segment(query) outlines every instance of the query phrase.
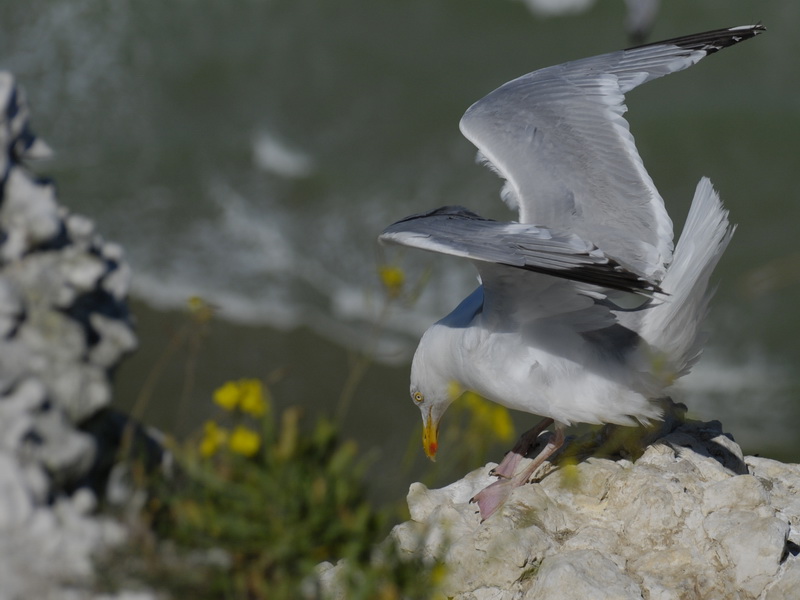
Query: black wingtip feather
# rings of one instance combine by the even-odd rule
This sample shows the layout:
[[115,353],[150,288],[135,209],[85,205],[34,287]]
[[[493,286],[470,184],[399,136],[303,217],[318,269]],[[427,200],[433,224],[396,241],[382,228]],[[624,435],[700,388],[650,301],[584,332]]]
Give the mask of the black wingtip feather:
[[719,29],[646,44],[629,48],[629,50],[659,45],[673,45],[690,50],[700,50],[710,54],[751,38],[765,31],[766,27],[758,23],[753,25]]
[[[666,295],[657,283],[644,279],[626,268],[612,258],[606,257],[601,261],[569,268],[555,268],[551,266],[524,264],[515,264],[498,261],[498,264],[574,281],[646,296],[658,294]],[[494,220],[485,218],[461,206],[445,206],[433,210],[408,216],[395,222],[384,230],[377,239],[384,244],[400,225],[417,220],[424,221],[436,216],[461,222],[473,220],[488,222],[495,222]]]
[[652,296],[656,294],[667,295],[658,284],[642,278],[628,271],[611,258],[607,262],[594,265],[584,265],[575,268],[562,270],[546,269],[528,265],[517,265],[509,264],[508,266],[574,281],[646,296]]

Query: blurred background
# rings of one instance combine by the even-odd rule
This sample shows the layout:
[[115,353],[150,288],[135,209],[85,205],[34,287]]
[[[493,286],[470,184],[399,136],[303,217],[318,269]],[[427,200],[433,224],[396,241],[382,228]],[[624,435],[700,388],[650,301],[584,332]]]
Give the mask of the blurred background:
[[[474,162],[475,148],[458,132],[458,120],[469,105],[505,81],[541,67],[631,46],[624,0],[542,2],[538,8],[513,0],[135,0],[31,0],[0,3],[0,68],[12,70],[28,93],[35,131],[57,151],[54,158],[36,168],[57,181],[61,203],[96,220],[105,238],[121,243],[134,270],[133,306],[141,347],[117,372],[115,405],[130,411],[139,397],[152,398],[141,410],[145,421],[182,435],[196,430],[213,410],[210,393],[225,381],[245,376],[270,379],[275,402],[342,417],[345,431],[371,459],[373,488],[379,498],[399,498],[425,467],[419,437],[419,414],[408,398],[408,363],[421,333],[472,289],[476,279],[469,265],[424,253],[383,251],[374,242],[379,231],[398,218],[446,204],[461,204],[492,218],[514,219],[499,200],[500,180]],[[710,176],[739,228],[717,271],[718,291],[709,320],[711,335],[705,357],[676,393],[696,418],[719,419],[748,452],[797,462],[800,382],[800,252],[796,245],[800,208],[797,178],[800,131],[800,4],[794,0],[700,0],[662,3],[648,40],[761,21],[769,28],[765,35],[709,58],[696,67],[635,90],[628,98],[628,117],[640,151],[679,231],[699,177]],[[218,308],[213,321],[187,335],[187,297],[198,296]],[[390,301],[378,273],[385,264],[403,269],[408,287],[422,290]],[[439,484],[463,475],[445,461],[459,438],[443,441]],[[514,415],[518,433],[536,421],[531,415]]]

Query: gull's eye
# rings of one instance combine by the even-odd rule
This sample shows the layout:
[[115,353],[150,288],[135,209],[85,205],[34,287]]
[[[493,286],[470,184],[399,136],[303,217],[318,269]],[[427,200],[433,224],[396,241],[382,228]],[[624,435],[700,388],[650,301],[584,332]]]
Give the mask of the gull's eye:
[[422,394],[422,393],[417,391],[412,394],[412,398],[415,403],[419,404],[423,402],[424,398]]

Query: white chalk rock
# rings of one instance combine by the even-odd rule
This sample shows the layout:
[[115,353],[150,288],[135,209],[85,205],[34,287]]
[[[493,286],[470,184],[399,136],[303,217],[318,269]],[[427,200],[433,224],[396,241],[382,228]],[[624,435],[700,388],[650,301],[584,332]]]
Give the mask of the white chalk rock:
[[787,560],[783,566],[775,582],[769,586],[762,600],[786,600],[796,597],[800,588],[800,560],[795,556],[791,560]]
[[0,205],[0,224],[14,241],[5,243],[0,251],[0,256],[6,260],[20,259],[23,253],[52,239],[59,233],[61,223],[58,213],[53,184],[43,184],[34,180],[21,169],[12,167],[5,183],[3,201]]
[[593,600],[642,600],[642,595],[636,582],[611,560],[596,550],[578,550],[550,556],[544,559],[535,578],[535,582],[529,592],[524,596],[525,600],[548,600],[557,598],[561,600],[585,600],[589,598]]
[[[461,600],[488,598],[499,600],[594,599],[599,598],[665,600],[734,598],[740,600],[771,600],[794,597],[800,583],[800,465],[786,465],[768,459],[745,457],[731,437],[723,433],[719,423],[685,423],[652,442],[637,461],[588,458],[571,467],[554,468],[542,480],[518,488],[497,512],[482,523],[470,498],[495,479],[489,475],[493,463],[440,490],[431,490],[420,484],[411,485],[408,497],[411,520],[395,527],[391,535],[405,554],[443,562],[448,572],[440,592],[446,597]],[[338,567],[328,567],[322,582],[331,580]]]
[[89,350],[89,361],[94,365],[104,368],[110,368],[117,364],[125,355],[137,347],[137,338],[128,324],[98,313],[90,314],[89,321],[91,326],[99,335],[99,341]]
[[6,453],[0,453],[0,534],[12,527],[27,520],[31,515],[34,509],[32,499],[27,492],[23,475],[16,460]]
[[89,489],[79,489],[69,496],[65,493],[93,476],[97,448],[96,439],[78,427],[109,404],[111,395],[109,373],[136,344],[125,300],[131,275],[119,247],[102,241],[90,219],[72,214],[57,202],[55,186],[32,175],[25,162],[44,156],[48,147],[33,136],[28,126],[29,111],[23,94],[10,74],[0,72],[0,600],[90,598],[94,578],[93,557],[122,542],[126,533],[119,523],[93,514],[97,503]]

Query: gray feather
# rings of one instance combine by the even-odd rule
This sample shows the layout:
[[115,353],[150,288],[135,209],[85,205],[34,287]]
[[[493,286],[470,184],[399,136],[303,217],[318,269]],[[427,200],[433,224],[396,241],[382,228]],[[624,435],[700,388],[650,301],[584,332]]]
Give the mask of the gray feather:
[[484,218],[462,207],[451,206],[407,217],[386,228],[379,238],[382,243],[393,243],[466,258],[474,261],[483,275],[482,263],[498,264],[622,291],[649,294],[661,290],[655,282],[645,279],[623,267],[619,263],[603,254],[597,247],[573,234],[556,234],[546,228],[527,224],[500,222]]

